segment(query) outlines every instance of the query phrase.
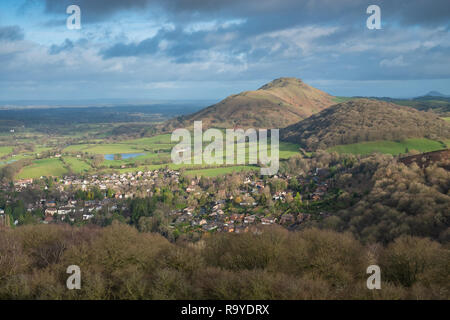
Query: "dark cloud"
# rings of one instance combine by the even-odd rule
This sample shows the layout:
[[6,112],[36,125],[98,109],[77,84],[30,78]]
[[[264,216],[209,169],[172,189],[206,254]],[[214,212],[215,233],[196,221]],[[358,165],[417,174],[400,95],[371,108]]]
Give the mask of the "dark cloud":
[[431,1],[419,0],[343,0],[337,1],[321,0],[221,0],[97,0],[44,0],[46,12],[64,14],[68,5],[75,4],[81,7],[83,16],[86,22],[98,21],[106,19],[116,13],[131,10],[146,11],[150,12],[161,9],[175,21],[181,22],[202,19],[229,18],[258,18],[272,26],[274,21],[288,19],[291,23],[300,24],[321,23],[319,24],[333,23],[360,24],[360,20],[365,21],[366,9],[369,5],[375,4],[381,7],[383,19],[400,24],[411,25],[436,25],[443,24],[448,25],[450,20],[450,6],[448,0],[435,0]]
[[122,57],[137,56],[149,54],[152,54],[156,52],[158,48],[158,40],[154,38],[150,38],[137,43],[126,44],[122,43],[118,43],[109,48],[100,51],[100,54],[106,59],[117,57]]
[[[37,23],[42,27],[65,26],[66,9],[69,4],[78,4],[81,8],[82,24],[93,23],[75,34],[85,38],[78,40],[67,40],[48,46],[49,30],[44,30],[43,37],[39,39],[39,32],[33,32],[33,39],[11,45],[1,52],[0,79],[15,81],[33,79],[39,82],[48,81],[48,87],[53,90],[56,83],[63,83],[70,72],[72,80],[96,85],[100,83],[113,92],[122,85],[126,95],[133,82],[139,85],[148,81],[187,82],[203,81],[220,83],[267,80],[283,76],[294,76],[309,80],[344,81],[362,84],[365,80],[390,81],[405,80],[450,79],[450,18],[448,0],[338,0],[224,0],[220,1],[180,0],[28,0],[28,2],[45,2],[45,14]],[[368,30],[365,25],[368,15],[365,10],[371,3],[381,6],[382,30]],[[21,30],[16,27],[16,37],[0,28],[0,39],[22,39]],[[46,54],[55,55],[64,52],[60,57],[36,60],[45,45],[49,47]],[[144,28],[160,28],[153,37],[146,34]],[[74,59],[78,60],[77,64],[65,63]],[[122,57],[138,57],[134,59],[119,59]],[[450,80],[441,81],[434,82],[448,84]],[[144,93],[149,88],[142,86]],[[231,92],[223,90],[224,95]]]
[[14,41],[23,40],[24,38],[24,34],[22,30],[19,26],[0,26],[0,41]]
[[49,54],[51,55],[55,55],[60,53],[64,51],[69,51],[73,49],[74,48],[74,44],[71,40],[67,39],[65,39],[65,40],[61,45],[57,45],[53,44],[49,49]]
[[[206,31],[188,32],[179,28],[172,30],[161,29],[154,37],[149,38],[137,43],[128,43],[130,44],[119,43],[99,52],[106,59],[116,57],[138,56],[154,54],[158,52],[162,52],[169,57],[174,58],[174,62],[182,63],[189,62],[193,60],[195,56],[195,52],[205,50],[211,49],[217,46],[221,35],[226,32],[224,29],[215,30],[213,38],[208,37],[211,33]],[[165,40],[165,48],[161,50],[159,46]]]
[[139,10],[141,11],[149,6],[154,1],[148,0],[42,0],[45,4],[45,10],[47,13],[58,14],[66,14],[67,7],[71,5],[77,5],[81,8],[82,18],[84,23],[95,22],[104,20],[119,12],[130,10]]

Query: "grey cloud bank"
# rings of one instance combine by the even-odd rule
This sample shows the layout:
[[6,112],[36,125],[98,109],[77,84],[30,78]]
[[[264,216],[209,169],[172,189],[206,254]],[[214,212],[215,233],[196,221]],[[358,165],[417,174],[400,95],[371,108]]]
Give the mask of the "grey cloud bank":
[[[406,81],[422,81],[423,90],[446,90],[450,76],[450,6],[448,1],[365,1],[359,0],[325,1],[262,0],[258,1],[142,0],[129,1],[113,0],[37,0],[32,3],[41,3],[41,14],[35,13],[36,5],[30,6],[28,1],[22,2],[22,13],[10,12],[17,15],[17,24],[0,26],[0,41],[8,44],[0,47],[0,87],[14,89],[0,93],[0,98],[11,99],[34,94],[33,98],[51,98],[52,88],[58,87],[58,98],[71,98],[77,90],[89,97],[106,97],[117,94],[125,98],[137,95],[154,98],[220,98],[237,91],[255,89],[247,84],[260,84],[281,76],[293,76],[318,83],[318,87],[340,95],[359,95],[369,91],[367,85],[376,80],[376,89],[373,95],[392,95],[392,81],[405,82],[401,95],[421,94],[415,85],[406,85]],[[69,32],[65,27],[65,9],[70,4],[80,5],[82,12],[82,30]],[[382,13],[382,30],[369,30],[364,26],[367,18],[366,8],[371,4],[380,5]],[[197,85],[208,90],[193,90]],[[29,16],[35,20],[29,22]]]

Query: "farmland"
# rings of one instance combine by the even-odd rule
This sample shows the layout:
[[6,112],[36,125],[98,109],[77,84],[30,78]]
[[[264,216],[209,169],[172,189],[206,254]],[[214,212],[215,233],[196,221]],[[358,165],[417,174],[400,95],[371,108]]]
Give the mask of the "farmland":
[[5,156],[12,152],[13,148],[8,146],[0,146],[0,158]]
[[231,167],[210,168],[206,169],[188,170],[185,173],[186,176],[200,176],[213,177],[228,174],[235,172],[249,171],[253,170],[257,170],[257,167],[253,166],[229,166]]
[[20,179],[27,178],[37,178],[41,176],[59,176],[63,175],[67,173],[67,169],[65,168],[63,163],[60,159],[56,158],[49,158],[47,159],[35,160],[31,165],[27,166],[20,171],[16,178]]
[[376,152],[395,155],[406,153],[412,150],[416,150],[420,152],[428,152],[443,149],[446,147],[444,143],[427,139],[407,139],[399,142],[393,141],[374,141],[343,145],[336,146],[328,149],[328,151],[335,151],[339,153],[359,154],[364,155],[370,154]]
[[[224,144],[223,157],[223,164],[208,164],[204,162],[197,164],[174,164],[171,160],[171,150],[178,142],[171,142],[171,134],[163,134],[150,137],[132,139],[116,140],[95,138],[91,139],[78,139],[79,143],[74,143],[69,140],[63,140],[64,146],[60,148],[42,144],[34,147],[34,152],[23,152],[5,160],[12,160],[29,159],[32,164],[26,164],[16,175],[16,179],[29,178],[34,178],[42,176],[59,176],[72,173],[77,174],[104,172],[118,172],[122,173],[135,171],[168,167],[172,169],[185,169],[187,174],[213,176],[245,170],[255,170],[256,166],[246,164],[258,162],[250,155],[248,143],[245,143],[245,163],[237,163],[233,165],[226,164],[227,149]],[[281,161],[299,153],[299,145],[280,141],[279,156]],[[1,147],[5,155],[12,151],[12,147]],[[258,153],[265,150],[270,156],[270,140],[268,147],[260,150],[258,145]],[[55,137],[48,141],[54,144],[61,140]],[[203,148],[207,146],[210,142],[203,142]],[[237,158],[237,147],[233,158]],[[191,157],[192,161],[195,155],[192,151]],[[26,143],[32,143],[32,139]]]
[[74,157],[65,157],[62,159],[65,164],[70,168],[71,172],[76,173],[84,173],[90,171],[92,168],[88,163],[84,161]]
[[[6,157],[0,162],[0,166],[4,166],[9,163],[23,159],[32,160],[31,164],[26,165],[16,174],[16,179],[27,178],[34,178],[42,176],[59,176],[71,173],[78,174],[104,172],[117,172],[124,173],[128,172],[150,170],[167,167],[174,169],[185,168],[185,174],[209,176],[209,177],[231,173],[234,171],[249,170],[255,169],[255,158],[250,155],[248,143],[245,143],[245,163],[236,163],[232,165],[226,165],[227,148],[224,144],[223,157],[223,164],[192,164],[174,164],[171,160],[171,150],[178,142],[171,142],[171,134],[164,134],[150,137],[132,139],[116,140],[98,138],[77,140],[82,143],[70,143],[65,142],[62,148],[41,144],[34,147],[33,152],[24,151],[13,156]],[[375,152],[385,153],[394,155],[403,154],[413,150],[424,152],[438,150],[446,148],[450,141],[440,142],[427,139],[409,139],[401,141],[375,141],[335,146],[327,150],[342,153],[346,153],[366,155]],[[281,162],[295,155],[299,155],[299,145],[281,141],[279,145],[279,156]],[[0,147],[0,154],[7,155],[13,151],[13,146]],[[55,137],[50,140],[54,145],[65,138]],[[271,146],[269,141],[266,148],[269,156]],[[34,139],[28,139],[26,143],[31,144]],[[94,157],[97,157],[97,164],[93,165]],[[57,153],[61,153],[61,158],[54,157]],[[204,149],[210,142],[203,142]],[[237,147],[233,158],[237,159]],[[258,147],[258,152],[267,151]],[[192,161],[194,157],[193,151],[191,155]]]
[[136,149],[133,145],[129,145],[124,143],[120,144],[87,144],[73,145],[68,147],[63,151],[72,152],[85,152],[95,154],[106,154],[127,153],[141,152],[145,151],[141,149]]

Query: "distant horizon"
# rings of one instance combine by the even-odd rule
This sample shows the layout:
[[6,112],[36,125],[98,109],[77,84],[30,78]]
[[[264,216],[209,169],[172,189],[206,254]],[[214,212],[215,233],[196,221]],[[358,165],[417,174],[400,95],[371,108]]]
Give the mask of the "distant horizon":
[[[198,103],[203,104],[213,104],[218,102],[231,95],[238,94],[239,92],[234,92],[224,97],[205,99],[196,98],[188,99],[163,99],[151,98],[147,99],[125,98],[110,98],[104,97],[92,98],[70,99],[0,99],[0,107],[4,108],[10,106],[14,107],[19,106],[24,107],[28,106],[33,107],[56,107],[60,106],[69,107],[117,107],[129,105],[143,105],[181,103],[192,104]],[[432,89],[420,94],[412,96],[400,96],[378,95],[332,95],[338,97],[363,97],[403,99],[412,99],[425,96],[431,92],[436,92],[446,97],[450,96],[447,92]],[[254,89],[249,89],[247,90],[242,90],[241,92],[248,91]]]

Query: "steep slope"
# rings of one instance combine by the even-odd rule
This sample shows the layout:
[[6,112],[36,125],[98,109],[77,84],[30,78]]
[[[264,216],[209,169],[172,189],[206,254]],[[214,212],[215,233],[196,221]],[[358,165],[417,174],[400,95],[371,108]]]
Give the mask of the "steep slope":
[[194,114],[173,120],[166,124],[169,128],[178,127],[187,127],[192,125],[193,121],[202,120],[204,127],[231,128],[235,127],[274,128],[282,128],[306,118],[334,104],[333,97],[322,91],[308,85],[299,79],[293,78],[279,78],[263,86],[255,91],[248,91],[238,94],[230,96],[218,103],[202,110]]
[[446,169],[446,170],[450,170],[450,149],[445,149],[447,150],[442,150],[424,153],[405,157],[401,158],[399,161],[407,165],[411,165],[412,163],[416,163],[419,167],[424,168],[429,166],[437,162],[441,163],[442,167]]
[[280,135],[282,140],[301,144],[309,150],[322,149],[337,145],[354,143],[364,141],[387,140],[399,140],[407,138],[417,138],[422,137],[433,139],[446,138],[450,137],[450,124],[431,113],[418,111],[412,108],[397,105],[381,101],[365,99],[357,99],[334,105],[309,118],[281,130]]

